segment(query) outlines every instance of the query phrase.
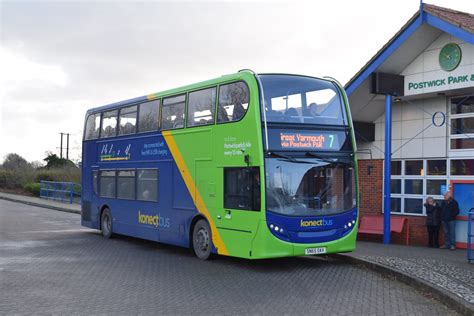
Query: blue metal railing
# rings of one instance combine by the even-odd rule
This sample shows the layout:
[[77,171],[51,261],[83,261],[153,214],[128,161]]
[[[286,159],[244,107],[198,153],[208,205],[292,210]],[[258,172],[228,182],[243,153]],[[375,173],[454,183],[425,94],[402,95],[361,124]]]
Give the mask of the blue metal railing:
[[81,188],[80,184],[75,183],[71,182],[62,182],[44,181],[40,181],[40,197],[42,198],[49,199],[71,204],[76,203],[80,204],[81,194]]
[[471,261],[474,261],[474,208],[471,208],[468,214],[468,225],[467,246],[467,258],[469,263],[471,263]]

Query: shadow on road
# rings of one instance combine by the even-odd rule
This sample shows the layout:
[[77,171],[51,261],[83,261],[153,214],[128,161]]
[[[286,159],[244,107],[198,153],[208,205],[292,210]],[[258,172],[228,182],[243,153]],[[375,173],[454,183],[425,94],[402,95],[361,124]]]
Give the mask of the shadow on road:
[[[329,256],[288,257],[282,258],[263,259],[253,260],[231,257],[217,255],[213,255],[210,260],[200,262],[204,265],[214,265],[227,266],[247,270],[252,270],[256,272],[274,273],[311,268],[312,269],[319,268],[325,266],[329,263],[332,265],[345,265],[349,264],[340,259]],[[104,242],[118,242],[127,244],[138,248],[143,251],[148,251],[153,252],[153,255],[161,255],[171,256],[178,260],[193,260],[198,261],[190,249],[172,245],[121,235],[115,234],[111,240],[104,239],[99,231],[89,231],[84,233],[103,239]]]

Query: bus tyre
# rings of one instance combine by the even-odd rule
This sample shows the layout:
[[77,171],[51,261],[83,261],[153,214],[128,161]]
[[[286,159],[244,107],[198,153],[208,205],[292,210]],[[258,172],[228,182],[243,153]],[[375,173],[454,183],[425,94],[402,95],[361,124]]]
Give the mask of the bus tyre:
[[200,219],[195,225],[193,231],[192,247],[195,254],[198,258],[202,260],[206,260],[210,257],[212,249],[212,237],[211,230],[209,225],[206,220]]
[[105,208],[102,213],[101,218],[101,229],[103,237],[107,238],[107,239],[111,238],[112,234],[112,217],[109,209],[107,208]]

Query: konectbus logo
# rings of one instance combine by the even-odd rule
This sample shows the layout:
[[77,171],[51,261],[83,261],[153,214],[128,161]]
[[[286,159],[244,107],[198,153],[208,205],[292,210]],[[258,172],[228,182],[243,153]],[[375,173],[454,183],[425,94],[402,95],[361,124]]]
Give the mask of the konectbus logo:
[[321,219],[317,220],[301,220],[300,222],[300,226],[303,227],[314,227],[329,226],[333,225],[333,220],[331,219]]
[[141,224],[154,226],[156,228],[169,228],[170,226],[170,220],[169,218],[161,217],[160,214],[154,215],[142,214],[141,211],[138,211],[138,223]]

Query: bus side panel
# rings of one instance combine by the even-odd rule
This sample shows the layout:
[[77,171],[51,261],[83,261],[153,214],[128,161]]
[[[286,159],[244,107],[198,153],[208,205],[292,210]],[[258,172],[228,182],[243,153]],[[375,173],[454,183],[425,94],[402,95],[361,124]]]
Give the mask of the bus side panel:
[[[173,162],[168,170],[170,174],[166,177],[161,177],[160,187],[161,201],[166,204],[160,210],[160,216],[164,218],[165,227],[161,230],[160,237],[160,242],[171,244],[179,246],[188,247],[189,243],[189,225],[194,217],[198,214],[191,195],[188,190],[184,181],[175,162]],[[169,221],[169,228],[166,227]]]
[[[177,166],[162,136],[158,134],[149,134],[144,136],[131,136],[84,142],[84,159],[82,172],[83,186],[83,219],[81,223],[85,226],[100,229],[100,210],[106,206],[110,209],[113,220],[113,232],[119,234],[163,242],[181,246],[189,246],[189,225],[197,213],[191,196]],[[158,202],[149,202],[136,199],[132,200],[113,198],[102,198],[94,194],[92,182],[92,170],[135,170],[137,169],[158,169]],[[100,192],[100,179],[97,185]]]

